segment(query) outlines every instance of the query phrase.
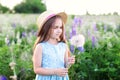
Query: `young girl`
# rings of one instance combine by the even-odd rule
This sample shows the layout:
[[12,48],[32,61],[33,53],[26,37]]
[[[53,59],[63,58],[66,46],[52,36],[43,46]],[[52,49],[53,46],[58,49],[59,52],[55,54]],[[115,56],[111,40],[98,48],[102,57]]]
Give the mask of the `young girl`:
[[34,80],[69,80],[68,73],[68,68],[66,66],[67,63],[72,64],[74,64],[76,58],[68,56],[70,55],[69,50],[66,44],[66,41],[64,31],[64,24],[65,24],[67,20],[67,16],[65,12],[56,13],[52,11],[45,11],[38,17],[37,24],[39,29],[38,32],[37,39],[35,43],[34,48],[33,61],[34,71],[36,74],[36,79]]

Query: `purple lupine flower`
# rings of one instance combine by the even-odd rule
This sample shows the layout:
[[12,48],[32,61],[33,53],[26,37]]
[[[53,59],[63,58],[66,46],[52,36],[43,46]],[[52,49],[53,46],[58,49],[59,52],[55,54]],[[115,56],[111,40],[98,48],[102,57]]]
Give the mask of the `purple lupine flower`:
[[72,31],[70,33],[70,38],[71,40],[72,36],[76,35],[76,28],[74,27],[72,27]]
[[78,26],[79,20],[77,17],[74,17],[74,23],[72,24],[77,24]]
[[79,23],[80,27],[82,24],[82,20],[83,19],[79,18]]
[[73,24],[76,26],[81,26],[82,22],[81,18],[79,17],[75,17],[74,20]]
[[72,28],[76,28],[77,26],[77,24],[73,22],[72,27]]
[[13,23],[10,25],[14,28],[16,28],[16,24],[14,23]]
[[104,32],[108,31],[107,30],[107,26],[105,24],[104,26]]
[[78,49],[80,52],[84,52],[84,47],[82,46],[80,47],[78,47]]
[[70,40],[72,37],[72,32],[70,32]]
[[88,38],[91,34],[89,28],[87,31],[88,35]]
[[22,32],[22,38],[27,36],[26,32]]
[[93,24],[94,31],[97,31],[98,30],[96,24],[97,23]]
[[1,75],[0,78],[0,80],[7,80],[7,78],[5,76]]
[[34,35],[35,35],[35,31],[33,30],[30,32]]
[[70,50],[73,54],[74,50],[74,46],[72,45],[70,45]]
[[96,47],[95,46],[96,41],[95,36],[92,36],[92,47]]
[[34,36],[38,37],[37,36],[37,32],[34,32]]
[[74,27],[72,27],[72,36],[76,35],[76,28]]
[[39,35],[38,34],[38,32],[37,31],[33,31],[32,29],[31,33],[35,36]]
[[76,17],[74,17],[74,24],[78,24],[78,18]]

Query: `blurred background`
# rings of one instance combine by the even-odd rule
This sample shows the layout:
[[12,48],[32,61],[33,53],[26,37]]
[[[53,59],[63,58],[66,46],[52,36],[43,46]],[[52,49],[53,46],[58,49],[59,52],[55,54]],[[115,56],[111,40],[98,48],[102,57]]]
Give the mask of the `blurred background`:
[[[36,38],[37,32],[36,20],[40,13],[41,14],[44,10],[62,11],[66,12],[68,15],[68,20],[65,28],[66,30],[66,38],[67,38],[69,47],[71,51],[71,54],[76,55],[76,60],[75,65],[71,66],[69,70],[69,72],[70,80],[120,80],[120,26],[120,0],[67,0],[0,0],[0,80],[34,80],[35,78],[35,74],[33,71],[32,61],[32,57],[33,51],[32,51],[34,43]],[[85,45],[78,48],[76,48],[72,45],[68,41],[74,36],[80,34],[84,35],[85,39]]]

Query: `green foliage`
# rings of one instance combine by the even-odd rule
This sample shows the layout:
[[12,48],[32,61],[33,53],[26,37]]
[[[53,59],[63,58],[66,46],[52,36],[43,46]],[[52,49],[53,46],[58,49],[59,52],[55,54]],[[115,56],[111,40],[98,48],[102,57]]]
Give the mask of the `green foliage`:
[[[69,70],[69,74],[70,80],[120,80],[120,38],[120,26],[118,23],[117,27],[118,28],[114,30],[112,25],[106,24],[102,22],[100,23],[96,23],[96,26],[98,31],[93,31],[93,35],[88,35],[86,34],[86,41],[84,46],[85,52],[79,53],[81,54],[76,54],[76,61],[74,65],[73,64]],[[33,72],[32,55],[32,50],[36,36],[37,26],[35,24],[31,24],[26,27],[27,26],[22,26],[17,24],[14,28],[10,29],[9,28],[6,30],[10,31],[9,30],[14,32],[13,36],[11,35],[9,36],[10,42],[11,44],[14,40],[15,44],[13,45],[7,46],[5,43],[5,36],[2,32],[2,34],[0,34],[0,74],[3,75],[7,76],[8,80],[13,73],[9,66],[9,63],[12,61],[11,56],[12,52],[14,55],[14,57],[16,65],[15,68],[18,79],[19,80],[34,80],[35,76],[35,73]],[[93,47],[92,45],[91,38],[93,36],[98,39],[95,42],[98,44]],[[88,32],[84,30],[91,30],[88,23],[88,26],[82,27],[80,32],[81,34],[83,30],[86,33]],[[71,31],[70,26],[67,30],[67,34],[69,34],[70,29]],[[104,32],[104,26],[108,27],[107,28],[106,32]],[[16,44],[19,42],[20,39],[21,41],[20,45]],[[25,32],[26,34],[23,38],[23,34]],[[13,50],[11,52],[10,50],[11,46]],[[7,34],[7,31],[3,31],[3,32]],[[74,51],[77,53],[78,51],[79,50]],[[74,16],[70,17],[73,19]],[[19,40],[18,38],[19,36]]]
[[35,75],[33,71],[32,60],[32,52],[31,54],[32,50],[30,48],[33,46],[29,46],[28,48],[28,44],[26,47],[24,44],[24,50],[21,46],[23,46],[23,45],[17,46],[19,45],[13,45],[15,46],[11,46],[9,47],[5,46],[1,48],[0,49],[0,62],[1,60],[0,65],[0,74],[2,74],[8,77],[9,78],[12,74],[13,76],[12,71],[9,66],[9,64],[12,60],[11,58],[11,54],[10,47],[13,47],[13,52],[12,52],[14,55],[15,60],[16,64],[16,67],[15,67],[18,78],[18,80],[33,80],[35,77]]
[[4,36],[0,35],[0,47],[4,46],[5,42]]
[[10,11],[10,9],[4,6],[3,7],[0,3],[0,13],[5,13]]
[[118,12],[114,12],[113,15],[119,15]]
[[6,46],[2,47],[0,47],[0,74],[2,74],[8,76],[12,73],[12,72],[9,67],[10,57],[9,48]]
[[[119,40],[115,38],[111,38],[110,40],[99,41],[99,43],[100,47],[98,48],[94,47],[93,49],[91,42],[92,41],[87,41],[85,45],[85,52],[80,54],[76,55],[76,60],[75,65],[72,66],[69,71],[71,72],[69,72],[70,78],[70,80],[77,80],[75,79],[84,80],[119,80],[120,78],[120,50],[120,42]],[[110,41],[112,46],[109,46],[109,43]]]
[[[31,26],[26,29],[19,25],[15,27],[13,31],[14,31],[15,35],[11,36],[9,36],[10,44],[8,47],[5,43],[5,36],[0,36],[0,74],[7,76],[8,80],[10,76],[14,74],[13,73],[11,69],[10,68],[9,63],[12,62],[13,58],[12,60],[12,55],[13,53],[14,60],[16,64],[15,68],[17,77],[18,77],[17,80],[34,80],[35,76],[35,73],[33,71],[32,56],[33,52],[32,50],[36,36],[32,35],[28,35],[32,33],[32,31],[36,29],[34,24],[33,25],[29,25]],[[19,37],[21,41],[20,45],[17,44],[18,42],[18,38],[15,37]],[[22,37],[22,33],[25,32],[27,32],[25,37]],[[29,42],[30,39],[33,42]],[[15,44],[11,44],[14,42]],[[12,50],[12,51],[10,50],[11,48]],[[19,31],[19,36],[18,34]]]
[[14,7],[14,11],[17,13],[40,13],[46,10],[46,6],[40,1],[42,0],[25,0],[27,1],[20,3],[22,4],[19,4]]

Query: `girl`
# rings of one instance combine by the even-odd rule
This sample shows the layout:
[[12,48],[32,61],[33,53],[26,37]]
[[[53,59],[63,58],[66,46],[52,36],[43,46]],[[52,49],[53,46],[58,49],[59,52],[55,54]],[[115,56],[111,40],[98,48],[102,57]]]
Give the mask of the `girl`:
[[66,41],[64,31],[64,24],[65,24],[67,20],[67,16],[65,12],[56,13],[52,11],[45,11],[39,16],[37,21],[37,25],[39,29],[38,32],[37,39],[34,46],[33,63],[34,71],[36,74],[36,79],[34,80],[69,80],[68,73],[68,68],[66,66],[67,63],[72,64],[74,64],[75,60],[75,58],[73,57],[69,57],[69,53],[70,55],[68,48],[66,44]]

